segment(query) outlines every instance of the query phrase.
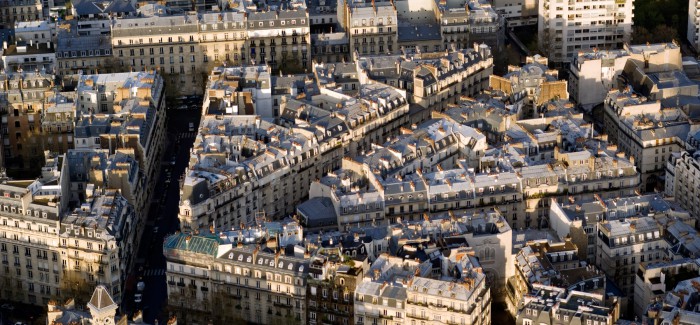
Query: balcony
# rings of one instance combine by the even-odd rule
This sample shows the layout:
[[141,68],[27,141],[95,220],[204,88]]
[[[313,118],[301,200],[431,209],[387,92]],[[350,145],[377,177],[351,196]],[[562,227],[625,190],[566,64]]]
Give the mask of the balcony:
[[429,309],[433,310],[440,311],[444,312],[448,310],[448,307],[443,305],[438,305],[430,303],[429,302],[428,307]]
[[292,308],[292,305],[291,304],[287,304],[279,302],[276,302],[272,304],[276,307],[288,308]]

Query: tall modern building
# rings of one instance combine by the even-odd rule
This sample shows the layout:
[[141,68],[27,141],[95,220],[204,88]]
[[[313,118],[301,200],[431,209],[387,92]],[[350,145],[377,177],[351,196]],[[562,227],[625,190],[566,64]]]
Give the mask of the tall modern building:
[[696,50],[700,49],[700,1],[694,0],[689,0],[688,17],[687,35],[687,39],[693,46]]
[[548,54],[551,61],[558,64],[569,62],[578,52],[596,48],[601,49],[621,49],[624,43],[629,43],[633,22],[633,0],[577,1],[566,2],[549,0],[543,0],[539,2],[538,41],[541,50]]

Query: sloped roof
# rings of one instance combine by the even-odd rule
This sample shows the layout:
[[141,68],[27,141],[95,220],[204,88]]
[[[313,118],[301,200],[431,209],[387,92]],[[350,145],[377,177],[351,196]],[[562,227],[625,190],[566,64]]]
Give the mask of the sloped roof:
[[91,298],[88,304],[89,307],[99,310],[112,306],[112,305],[116,305],[114,301],[108,291],[106,287],[102,285],[98,285],[95,289]]

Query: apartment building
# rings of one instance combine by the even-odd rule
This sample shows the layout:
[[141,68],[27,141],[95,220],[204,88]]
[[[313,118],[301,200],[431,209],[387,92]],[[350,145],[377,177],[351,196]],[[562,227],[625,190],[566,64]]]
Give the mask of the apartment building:
[[471,42],[483,43],[495,49],[501,49],[505,37],[503,29],[505,25],[503,18],[495,11],[491,2],[482,0],[469,0],[467,4],[469,11],[469,23],[470,31],[469,38]]
[[[447,267],[440,271],[440,279],[432,278],[430,263],[404,259],[383,254],[372,264],[363,282],[358,285],[355,295],[355,323],[360,324],[373,324],[379,322],[389,324],[402,324],[406,322],[445,322],[479,324],[490,324],[491,304],[490,292],[478,260],[467,247],[451,251],[449,256],[440,259]],[[451,274],[445,274],[446,270],[456,270]]]
[[571,98],[583,108],[589,111],[595,106],[604,102],[606,94],[611,90],[617,86],[617,79],[629,58],[629,52],[622,50],[601,50],[593,49],[592,51],[580,52],[572,58],[569,68],[570,73],[568,83],[569,91]]
[[420,170],[424,174],[456,168],[459,160],[464,160],[465,167],[477,168],[479,157],[483,156],[487,146],[485,136],[475,129],[444,119],[440,120],[436,119],[426,122],[414,131],[405,130],[404,135],[382,145],[374,145],[372,150],[368,152],[362,157],[355,158],[368,166],[370,171],[375,174],[378,178],[386,180],[393,178],[400,179],[406,175]]
[[[41,187],[45,185],[38,181],[27,182],[11,181],[2,185],[3,196],[2,201],[2,241],[0,245],[0,252],[2,252],[3,270],[2,274],[4,287],[1,293],[4,299],[33,304],[43,304],[53,297],[61,295],[63,267],[62,262],[64,258],[57,248],[59,244],[60,216],[59,186],[47,186],[46,191]],[[59,170],[59,166],[54,166],[55,171]]]
[[588,292],[575,290],[563,291],[558,291],[547,288],[543,288],[537,292],[537,295],[530,298],[519,314],[516,320],[516,324],[520,325],[541,324],[580,323],[606,325],[616,324],[620,316],[619,305],[605,306],[605,294],[588,293]]
[[331,89],[320,88],[318,94],[306,97],[306,101],[288,99],[283,108],[282,124],[291,125],[292,121],[298,121],[299,117],[306,115],[309,120],[317,120],[330,116],[344,121],[346,127],[337,131],[347,131],[349,138],[345,138],[344,149],[346,154],[353,156],[371,150],[372,144],[385,142],[392,136],[399,134],[400,128],[408,124],[409,107],[405,91],[380,83],[361,84],[357,94],[351,96],[345,95]]
[[448,52],[406,54],[390,56],[367,56],[359,57],[356,62],[360,73],[359,78],[362,83],[371,80],[385,83],[404,90],[409,94],[408,98],[410,103],[435,110],[445,110],[450,103],[457,103],[461,96],[475,96],[488,87],[487,81],[493,70],[493,60],[491,48],[484,44],[475,44],[470,48],[459,49]]
[[503,41],[503,21],[494,10],[489,2],[476,0],[464,1],[436,1],[424,0],[412,1],[398,0],[394,2],[396,8],[398,21],[398,44],[403,52],[427,53],[470,48],[473,43],[486,44],[490,47],[499,49]]
[[673,197],[678,204],[685,209],[695,218],[700,218],[700,202],[698,190],[700,186],[700,151],[681,151],[670,155],[666,163],[665,174],[665,193]]
[[212,69],[204,99],[204,115],[215,115],[224,113],[228,115],[257,115],[263,118],[274,118],[279,116],[279,111],[274,111],[272,103],[272,90],[270,68],[264,64],[256,66],[234,67],[229,68],[219,67]]
[[441,28],[436,16],[435,11],[436,1],[423,0],[409,1],[398,0],[393,2],[397,12],[398,44],[401,52],[412,53],[420,53],[435,52],[443,50],[444,46],[442,43]]
[[132,16],[136,16],[137,12],[137,1],[133,0],[110,0],[106,1],[86,0],[77,0],[72,2],[71,12],[77,25],[77,31],[79,36],[96,35],[109,35],[113,19]]
[[348,35],[343,32],[333,32],[335,33],[311,34],[311,55],[313,59],[320,63],[326,63],[349,62],[352,58],[349,45],[350,43]]
[[80,207],[62,217],[58,246],[63,264],[63,291],[72,296],[87,299],[93,286],[99,284],[103,285],[110,293],[116,301],[120,302],[126,283],[127,271],[134,265],[135,259],[133,254],[138,248],[136,224],[138,224],[138,217],[126,198],[120,195],[118,190],[94,188],[92,193],[89,189],[87,199]]
[[670,286],[670,290],[668,290],[666,296],[658,301],[650,302],[643,315],[643,319],[650,324],[658,325],[665,323],[671,323],[675,321],[681,323],[694,323],[700,316],[696,308],[696,303],[686,303],[692,299],[690,297],[697,296],[699,291],[696,285],[700,279],[694,271],[695,274],[687,274],[679,281]]
[[[124,190],[129,189],[128,194],[137,200],[130,202],[138,208],[139,217],[143,219],[146,212],[145,208],[156,185],[156,181],[160,168],[160,161],[165,133],[165,100],[163,80],[157,72],[124,73],[91,75],[81,75],[76,92],[76,114],[77,118],[74,135],[74,149],[105,149],[110,156],[119,152],[132,157],[127,159],[129,164],[134,160],[139,166],[125,167],[129,172],[129,181],[118,187]],[[135,190],[137,182],[144,188],[143,192]],[[134,172],[139,173],[138,180],[134,179]],[[120,169],[116,164],[114,170]]]
[[355,289],[361,282],[364,276],[363,267],[355,266],[355,261],[343,261],[340,248],[333,247],[319,249],[311,259],[309,266],[309,276],[306,295],[306,300],[308,314],[306,318],[310,325],[327,323],[354,324],[354,309]]
[[578,247],[581,259],[591,263],[595,261],[597,249],[596,239],[598,222],[605,220],[619,219],[634,215],[638,213],[652,214],[658,217],[665,217],[671,220],[685,220],[690,219],[688,212],[678,208],[676,204],[657,195],[632,195],[604,199],[595,195],[593,200],[579,201],[572,199],[568,202],[557,202],[552,199],[550,214],[551,227],[560,237],[569,236]]
[[627,65],[627,61],[632,61],[639,69],[647,73],[677,70],[682,70],[680,47],[674,43],[662,43],[660,44],[632,45],[624,44],[624,49],[599,49],[595,48],[590,51],[582,51],[575,55],[568,66],[569,74],[568,85],[571,98],[584,109],[589,111],[595,106],[603,103],[608,92],[618,87],[618,79]]
[[338,28],[339,24],[337,12],[338,5],[338,1],[318,0],[313,0],[308,2],[308,9],[310,17],[310,21],[311,31],[313,35],[316,35],[324,33],[333,33],[333,29],[340,31]]
[[54,76],[41,72],[21,72],[2,75],[0,86],[0,92],[4,93],[7,101],[5,114],[2,123],[4,138],[4,162],[9,169],[28,170],[32,169],[36,172],[44,163],[41,154],[46,148],[45,144],[52,135],[42,133],[41,124],[41,115],[45,108],[45,95],[53,93],[54,81]]
[[[628,88],[622,91],[616,90],[609,93],[605,101],[604,125],[609,135],[609,140],[617,145],[621,151],[628,155],[640,172],[642,189],[646,191],[657,189],[663,189],[665,183],[662,179],[665,169],[665,165],[670,156],[684,148],[684,142],[690,130],[687,116],[682,106],[678,106],[680,97],[663,100],[655,100],[636,93]],[[674,79],[673,75],[663,75],[658,78]]]
[[244,65],[250,63],[246,59],[246,53],[245,48],[247,36],[246,27],[245,14],[240,12],[224,12],[222,13],[202,13],[199,17],[199,46],[203,54],[202,61],[204,69],[202,72],[207,73],[211,70],[210,66],[218,66],[223,63],[234,66]]
[[197,15],[189,13],[180,15],[144,17],[132,17],[112,20],[111,26],[113,54],[121,66],[129,68],[133,71],[155,70],[164,78],[170,92],[173,96],[179,93],[201,93],[206,81],[202,74],[209,72],[203,70],[204,52],[199,43],[199,21]]
[[524,112],[525,117],[538,117],[537,108],[554,99],[568,99],[569,95],[567,88],[567,80],[559,80],[558,71],[548,68],[549,58],[534,55],[536,56],[526,58],[526,63],[522,67],[512,66],[508,66],[508,73],[502,77],[495,75],[491,75],[489,81],[490,88],[504,93],[513,102],[523,101],[523,104],[529,109]]
[[696,50],[700,50],[700,2],[693,0],[689,0],[688,16],[687,35],[687,39],[693,46]]
[[699,273],[700,266],[695,260],[688,258],[678,260],[640,263],[635,279],[634,302],[634,315],[642,319],[647,313],[649,307],[649,303],[664,299],[666,295],[668,286],[672,285],[684,280],[697,277]]
[[547,0],[539,1],[538,34],[538,44],[541,50],[550,54],[551,61],[558,65],[571,62],[572,58],[580,51],[586,51],[595,48],[602,50],[622,49],[624,43],[629,43],[632,31],[633,19],[633,0],[621,1],[573,2],[566,3]]
[[443,50],[464,49],[469,48],[471,39],[469,34],[471,30],[469,22],[470,11],[467,5],[454,6],[450,7],[448,3],[435,2],[437,7],[436,14],[437,21],[439,22],[441,36],[443,43],[445,43]]
[[247,12],[247,36],[246,47],[249,51],[247,54],[252,64],[268,64],[274,72],[281,71],[296,73],[301,73],[307,71],[311,68],[311,39],[309,14],[302,2],[300,7],[292,6],[287,8],[283,6],[279,8],[269,8],[265,11],[253,11]]
[[549,226],[549,206],[552,202],[547,198],[555,198],[562,200],[572,197],[576,200],[592,200],[596,194],[606,198],[633,195],[639,184],[639,175],[632,162],[610,151],[596,152],[585,150],[566,153],[557,152],[555,147],[555,158],[550,164],[537,164],[516,169],[522,181],[525,217],[523,221],[517,220],[513,227],[523,227],[528,228],[534,226],[540,228]]
[[241,224],[252,224],[257,213],[263,212],[272,219],[293,213],[295,204],[307,195],[310,182],[340,163],[343,148],[337,144],[347,140],[347,127],[343,121],[337,118],[317,122],[323,132],[317,136],[303,129],[294,129],[272,124],[254,115],[236,115],[224,114],[210,115],[205,111],[191,157],[190,168],[181,186],[182,190],[179,217],[184,228],[195,229],[208,226],[213,222],[224,227]]
[[38,20],[36,21],[16,22],[14,26],[15,38],[18,41],[23,41],[28,43],[30,40],[36,43],[54,42],[56,37],[56,24],[45,20]]
[[326,88],[337,91],[350,96],[357,94],[360,88],[359,86],[360,78],[358,75],[357,65],[353,62],[346,63],[342,62],[340,63],[326,63],[314,64],[313,71],[315,80],[319,88]]
[[397,11],[395,5],[392,1],[381,1],[377,2],[364,0],[349,0],[339,2],[338,11],[338,18],[342,27],[349,34],[350,48],[350,54],[358,53],[361,55],[376,55],[397,53],[400,49],[398,43],[398,20]]
[[54,153],[62,154],[73,148],[73,134],[75,123],[75,103],[72,99],[67,97],[63,94],[54,92],[46,98],[46,102],[41,115],[41,130],[46,136],[46,140],[44,144],[44,149]]
[[[507,107],[506,103],[499,99],[486,95],[475,98],[463,96],[459,98],[455,104],[448,104],[445,111],[439,113],[433,112],[432,114],[433,118],[439,118],[443,117],[448,118],[458,123],[480,130],[486,137],[488,143],[497,146],[505,142],[507,132],[511,127],[511,125],[515,126],[519,109],[515,106]],[[479,169],[486,168],[491,162],[489,157],[485,156],[481,158]]]
[[128,70],[128,67],[121,66],[119,62],[115,60],[112,51],[111,39],[109,35],[80,35],[73,24],[66,28],[59,28],[56,46],[56,61],[55,68],[56,74],[59,78],[76,74],[92,74],[122,72]]
[[[633,195],[639,184],[639,174],[629,161],[609,151],[594,153],[586,150],[563,153],[557,151],[550,163],[519,164],[516,159],[514,166],[505,158],[494,163],[491,156],[477,153],[459,153],[448,148],[466,142],[459,140],[451,141],[449,137],[436,142],[435,149],[424,151],[419,138],[414,137],[426,131],[419,128],[408,135],[400,138],[384,147],[378,146],[355,164],[344,161],[342,169],[312,184],[309,199],[326,197],[331,201],[320,205],[315,201],[299,207],[302,216],[309,220],[315,211],[324,211],[324,216],[336,216],[339,229],[353,223],[397,222],[398,218],[410,220],[419,219],[425,213],[431,214],[449,211],[463,211],[469,213],[485,208],[497,207],[512,228],[550,228],[550,199],[592,200],[597,195],[605,199]],[[477,172],[471,169],[475,165],[481,169]],[[457,127],[443,126],[445,130]],[[433,125],[441,125],[433,120]]]
[[51,42],[41,43],[30,40],[28,41],[18,41],[4,48],[2,53],[3,69],[9,72],[35,72],[39,71],[52,73],[54,68],[56,59],[55,52],[55,45]]
[[606,275],[612,279],[623,292],[630,296],[634,296],[635,275],[640,262],[657,262],[665,258],[668,245],[661,235],[662,228],[653,217],[645,216],[641,217],[631,217],[623,219],[614,219],[599,223],[597,242],[598,246],[596,264]]
[[[276,323],[307,324],[307,297],[310,273],[310,256],[304,256],[302,247],[302,256],[285,255],[282,247],[269,248],[243,244],[244,236],[238,231],[222,232],[220,236],[210,235],[193,235],[185,233],[171,235],[165,239],[163,251],[167,261],[167,271],[168,304],[175,312],[178,318],[188,323],[208,321],[213,317],[215,321],[228,323],[247,322],[266,324]],[[279,240],[281,246],[283,239],[270,234],[275,229],[262,229],[257,239],[266,240]],[[297,233],[295,237],[300,239],[302,229],[296,229]],[[298,243],[292,240],[291,245]]]
[[538,22],[538,2],[533,0],[495,0],[493,3],[494,10],[504,18],[507,27],[512,27],[532,25],[536,25]]
[[3,0],[0,4],[0,24],[6,29],[13,29],[16,22],[23,22],[36,21],[43,18],[43,9],[42,2],[38,0]]
[[[125,283],[125,270],[131,266],[131,252],[136,249],[134,238],[134,210],[117,191],[91,187],[90,194],[73,212],[68,209],[68,201],[70,196],[69,167],[63,156],[47,156],[46,166],[42,170],[42,177],[33,181],[8,181],[2,187],[4,194],[2,218],[2,258],[5,269],[2,275],[6,287],[2,292],[3,298],[33,304],[47,304],[50,299],[72,297],[84,302],[89,298],[91,287],[84,284],[103,284],[119,302]],[[13,258],[15,270],[10,270],[10,262]]]
[[[514,276],[508,279],[506,286],[508,309],[512,315],[518,317],[518,314],[522,314],[526,305],[540,298],[542,294],[549,299],[555,300],[555,296],[567,291],[574,291],[588,292],[602,295],[606,293],[606,275],[594,266],[581,264],[577,254],[577,248],[570,237],[566,237],[563,242],[552,242],[546,239],[540,239],[527,242],[518,252],[514,258],[516,271]],[[535,316],[531,310],[528,315]]]

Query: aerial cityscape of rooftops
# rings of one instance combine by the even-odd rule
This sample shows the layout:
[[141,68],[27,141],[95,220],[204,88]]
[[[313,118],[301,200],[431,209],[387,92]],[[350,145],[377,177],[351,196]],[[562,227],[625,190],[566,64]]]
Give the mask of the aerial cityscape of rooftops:
[[0,260],[0,324],[119,324],[502,325],[700,325],[700,9],[700,1],[687,0],[393,0],[0,0]]

